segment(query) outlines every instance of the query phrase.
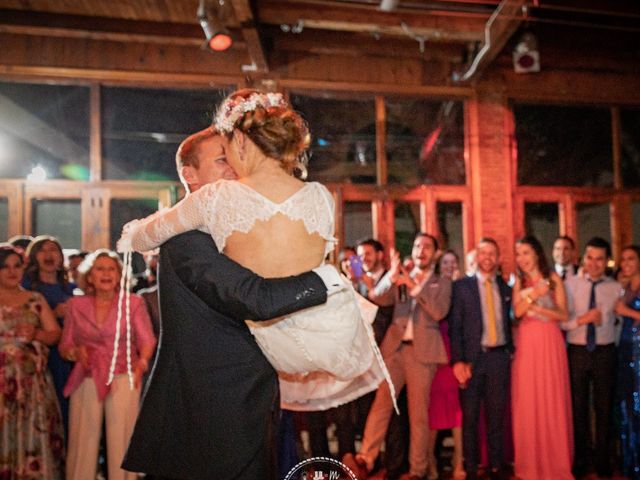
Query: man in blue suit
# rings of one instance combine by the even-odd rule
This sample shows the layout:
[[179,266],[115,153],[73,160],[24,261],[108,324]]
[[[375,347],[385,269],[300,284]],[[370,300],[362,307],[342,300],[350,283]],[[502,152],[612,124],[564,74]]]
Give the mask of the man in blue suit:
[[511,304],[511,289],[498,274],[499,247],[493,238],[484,238],[477,244],[477,270],[475,275],[458,280],[453,284],[449,331],[451,342],[451,358],[454,374],[461,387],[461,404],[463,415],[463,441],[464,461],[468,480],[478,479],[477,469],[479,461],[478,446],[478,424],[480,409],[484,405],[487,427],[487,438],[491,479],[506,478],[504,454],[504,421],[510,384],[510,366],[513,349],[510,318]]

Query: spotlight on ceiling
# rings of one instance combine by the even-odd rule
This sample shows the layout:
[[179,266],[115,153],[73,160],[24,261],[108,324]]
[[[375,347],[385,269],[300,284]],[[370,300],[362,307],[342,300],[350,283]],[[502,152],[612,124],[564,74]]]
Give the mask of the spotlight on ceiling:
[[530,32],[524,32],[521,36],[513,52],[513,62],[515,73],[521,73],[540,72],[540,57],[536,37]]
[[232,45],[233,41],[229,32],[222,21],[225,17],[223,13],[232,6],[226,4],[231,0],[214,0],[211,8],[206,7],[207,0],[200,0],[197,14],[199,22],[206,38],[205,48],[213,52],[218,52],[226,50]]

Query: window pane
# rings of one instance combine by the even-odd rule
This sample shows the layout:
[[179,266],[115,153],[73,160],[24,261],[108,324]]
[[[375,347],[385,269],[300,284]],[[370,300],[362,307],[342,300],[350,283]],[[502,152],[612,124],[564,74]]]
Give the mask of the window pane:
[[0,178],[25,178],[37,166],[43,168],[48,178],[83,180],[89,180],[89,88],[76,86],[50,85],[0,82]]
[[9,220],[8,199],[5,197],[0,197],[0,242],[4,242],[8,240],[8,226]]
[[633,234],[632,232],[633,243],[637,245],[640,244],[640,202],[633,202],[632,205],[632,222]]
[[611,187],[613,183],[611,116],[607,108],[537,105],[514,105],[515,126],[518,157],[518,183],[524,185],[554,185]]
[[440,239],[442,243],[441,248],[454,250],[459,255],[461,259],[464,258],[463,232],[462,211],[462,202],[438,202],[437,207],[438,222],[440,234]]
[[525,203],[525,232],[535,236],[541,243],[547,256],[547,260],[551,263],[553,243],[559,234],[559,211],[557,203],[548,203]]
[[412,247],[415,236],[420,230],[420,203],[414,202],[409,203],[396,203],[394,208],[395,228],[395,248],[399,251],[402,258],[411,254]]
[[622,109],[620,114],[621,120],[621,165],[623,181],[625,187],[640,187],[640,109]]
[[187,136],[211,125],[213,115],[217,106],[229,92],[223,89],[215,90],[173,90],[118,88],[106,88],[102,88],[102,137],[103,175],[105,179],[164,180],[177,180],[175,161],[175,154],[179,145]]
[[32,227],[33,235],[51,235],[56,237],[60,242],[63,248],[68,249],[80,249],[82,240],[81,219],[81,204],[80,200],[55,199],[57,200],[32,200]]
[[375,103],[373,98],[356,98],[351,94],[342,98],[333,94],[331,98],[327,96],[304,94],[292,94],[290,98],[293,108],[300,112],[308,123],[312,139],[308,169],[310,180],[325,182],[376,183],[376,144]]
[[391,99],[386,102],[386,113],[387,121],[386,128],[389,183],[413,184],[465,184],[464,144],[464,126],[463,103],[459,101],[434,101],[411,99]]
[[602,237],[611,243],[610,209],[608,204],[580,203],[576,205],[579,243],[579,251],[581,255],[584,250],[585,244],[594,236]]
[[366,202],[346,202],[344,206],[344,221],[345,245],[354,246],[360,239],[369,238],[373,236],[372,221],[372,208],[370,203]]
[[144,199],[112,199],[110,202],[110,248],[115,249],[117,240],[119,239],[124,225],[131,220],[143,218],[157,211],[158,209],[158,198],[146,198]]
[[[128,222],[135,219],[143,218],[157,211],[158,209],[158,198],[149,198],[147,199],[112,199],[110,202],[110,248],[115,250],[117,240],[119,239],[124,225]],[[132,271],[135,274],[145,271],[145,263],[143,257],[138,253],[134,253],[132,259]]]

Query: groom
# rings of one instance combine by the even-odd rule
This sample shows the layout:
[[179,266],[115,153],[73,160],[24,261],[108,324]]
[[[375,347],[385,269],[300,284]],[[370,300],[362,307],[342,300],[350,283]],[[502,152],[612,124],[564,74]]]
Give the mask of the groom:
[[[269,319],[326,302],[327,288],[321,278],[337,278],[337,272],[326,267],[285,279],[265,280],[219,253],[210,235],[197,231],[191,231],[170,239],[160,248],[159,283],[161,331],[157,357],[123,465],[126,470],[147,473],[165,479],[194,480],[269,480],[276,477],[275,438],[279,408],[279,390],[277,374],[262,353],[244,322],[245,319]],[[220,178],[235,179],[235,174],[225,161],[221,137],[209,128],[188,137],[181,145],[176,156],[178,173],[189,193]]]

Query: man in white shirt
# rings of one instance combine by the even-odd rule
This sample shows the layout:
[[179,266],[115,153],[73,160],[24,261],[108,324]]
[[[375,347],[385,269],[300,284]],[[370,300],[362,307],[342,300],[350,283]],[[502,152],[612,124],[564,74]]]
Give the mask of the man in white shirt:
[[554,242],[553,247],[552,254],[554,261],[554,267],[557,274],[564,280],[577,274],[578,267],[575,263],[575,242],[570,236],[558,236]]
[[[594,237],[586,245],[583,260],[584,276],[574,276],[565,281],[569,307],[569,321],[560,325],[567,331],[568,351],[571,381],[575,444],[574,475],[578,478],[586,474],[589,467],[590,459],[594,459],[596,472],[599,477],[611,477],[611,468],[609,456],[611,435],[610,431],[615,375],[616,352],[615,343],[615,305],[621,294],[621,285],[604,274],[611,251],[609,243],[602,238]],[[591,452],[592,444],[589,409],[589,394],[591,385],[593,389],[593,403],[595,414],[595,443],[592,456]]]

